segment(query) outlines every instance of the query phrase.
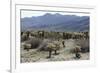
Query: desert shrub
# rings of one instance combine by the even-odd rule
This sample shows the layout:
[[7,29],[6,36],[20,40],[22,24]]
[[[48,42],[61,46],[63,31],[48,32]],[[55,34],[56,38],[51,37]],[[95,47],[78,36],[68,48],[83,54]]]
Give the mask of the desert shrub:
[[44,39],[38,48],[39,48],[40,51],[46,51],[47,50],[47,46],[46,48],[47,44],[48,43],[52,41],[48,39]]
[[70,53],[77,53],[81,52],[81,46],[75,45],[71,50],[70,48]]
[[22,42],[27,40],[28,38],[27,34],[25,33],[24,32],[22,36],[21,34],[21,40]]
[[24,50],[30,51],[28,50],[31,49],[31,44],[25,43],[24,46]]
[[30,43],[31,45],[32,50],[33,49],[39,47],[39,46],[42,42],[42,40],[38,38],[34,38],[36,37],[32,38],[27,41],[26,42],[26,43]]
[[85,53],[83,52],[89,52],[90,51],[89,48],[90,50],[89,45],[89,39],[85,39],[83,40],[79,40],[78,39],[77,44],[81,46],[81,52]]

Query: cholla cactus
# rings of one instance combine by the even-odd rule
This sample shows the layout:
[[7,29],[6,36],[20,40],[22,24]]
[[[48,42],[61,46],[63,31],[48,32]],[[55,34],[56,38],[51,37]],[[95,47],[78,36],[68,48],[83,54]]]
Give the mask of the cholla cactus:
[[49,52],[49,56],[46,58],[51,58],[52,51],[56,52],[53,54],[57,55],[60,53],[57,53],[57,49],[58,50],[62,47],[60,45],[62,44],[58,41],[54,41],[49,43],[48,43],[46,47]]
[[24,32],[21,36],[21,40],[22,42],[27,40],[28,38],[27,34],[25,33]]
[[23,46],[23,48],[28,51],[29,51],[30,47],[31,49],[31,44],[25,43]]
[[74,48],[75,53],[81,52],[81,47],[79,46],[75,46],[75,50]]
[[81,52],[81,47],[80,46],[76,46],[74,50],[75,54],[75,57],[79,59],[81,56],[79,52]]

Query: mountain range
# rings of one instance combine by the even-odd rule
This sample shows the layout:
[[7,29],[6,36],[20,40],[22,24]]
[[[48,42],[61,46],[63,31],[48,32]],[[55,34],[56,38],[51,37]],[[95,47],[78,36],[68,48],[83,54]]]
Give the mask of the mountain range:
[[63,15],[59,13],[51,14],[52,13],[47,13],[41,16],[37,16],[27,17],[21,18],[21,29],[22,31],[29,30],[40,30],[55,31],[89,31],[89,26],[90,22],[89,24],[90,17],[89,16],[85,16],[71,15]]

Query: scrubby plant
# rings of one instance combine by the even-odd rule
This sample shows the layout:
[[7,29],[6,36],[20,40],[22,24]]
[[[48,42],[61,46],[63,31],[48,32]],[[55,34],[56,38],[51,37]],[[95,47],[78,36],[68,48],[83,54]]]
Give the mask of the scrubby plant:
[[31,48],[31,44],[26,43],[22,46],[24,46],[24,50],[30,51],[28,50]]
[[60,44],[62,44],[58,41],[54,41],[52,42],[47,44],[46,49],[47,47],[47,51],[49,51],[49,56],[46,58],[51,58],[52,52],[54,51],[55,52],[54,55],[58,55],[59,53],[56,52],[61,48]]

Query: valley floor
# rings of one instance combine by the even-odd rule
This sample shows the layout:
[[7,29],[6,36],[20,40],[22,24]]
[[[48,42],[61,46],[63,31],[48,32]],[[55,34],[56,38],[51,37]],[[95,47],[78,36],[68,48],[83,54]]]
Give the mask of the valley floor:
[[80,59],[76,59],[75,56],[75,54],[70,52],[70,48],[71,49],[75,46],[76,42],[76,40],[69,39],[71,40],[66,40],[65,43],[66,47],[61,49],[57,52],[59,52],[59,55],[54,55],[53,53],[55,52],[52,52],[52,54],[51,58],[47,58],[49,52],[47,51],[39,51],[36,49],[32,49],[28,51],[21,49],[21,63],[25,63],[36,62],[43,62],[56,61],[67,61],[80,60],[89,60],[90,53],[89,52],[85,53],[79,53],[81,54],[81,58]]

